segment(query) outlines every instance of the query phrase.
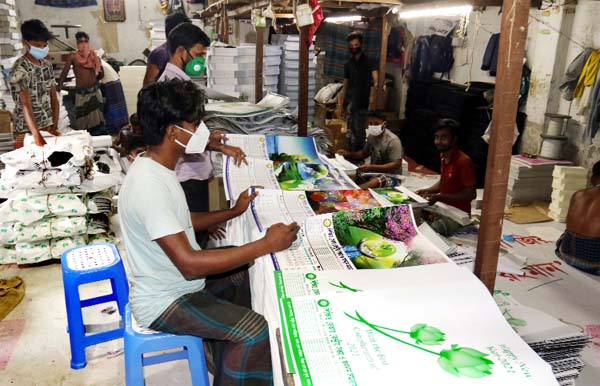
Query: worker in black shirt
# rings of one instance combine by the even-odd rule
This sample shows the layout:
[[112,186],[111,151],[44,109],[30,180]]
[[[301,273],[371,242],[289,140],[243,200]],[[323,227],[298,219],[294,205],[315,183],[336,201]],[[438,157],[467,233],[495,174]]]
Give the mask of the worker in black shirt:
[[343,113],[347,118],[347,125],[349,130],[348,137],[348,148],[351,152],[358,151],[364,148],[366,135],[365,132],[367,115],[371,94],[371,85],[376,85],[378,80],[378,72],[374,63],[370,61],[366,54],[362,51],[363,37],[360,32],[354,31],[348,35],[347,40],[351,56],[344,68],[344,80],[342,92],[343,104]]

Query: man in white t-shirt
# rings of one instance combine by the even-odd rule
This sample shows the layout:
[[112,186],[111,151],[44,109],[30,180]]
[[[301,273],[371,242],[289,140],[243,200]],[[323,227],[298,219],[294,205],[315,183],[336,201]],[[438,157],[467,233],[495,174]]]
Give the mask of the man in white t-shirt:
[[148,146],[148,151],[135,159],[125,179],[119,195],[119,210],[130,273],[131,290],[130,301],[132,313],[141,326],[170,333],[201,336],[209,345],[214,363],[214,385],[270,385],[272,381],[271,357],[267,324],[263,317],[250,309],[250,296],[246,265],[260,256],[288,248],[296,238],[298,225],[273,225],[262,239],[239,247],[225,249],[201,250],[195,239],[194,231],[206,229],[244,213],[256,194],[242,193],[232,209],[203,213],[190,213],[183,190],[175,172],[175,166],[183,154],[191,154],[204,151],[209,136],[207,128],[202,122],[204,111],[204,93],[190,81],[173,80],[148,85],[139,92],[137,110],[145,141]]

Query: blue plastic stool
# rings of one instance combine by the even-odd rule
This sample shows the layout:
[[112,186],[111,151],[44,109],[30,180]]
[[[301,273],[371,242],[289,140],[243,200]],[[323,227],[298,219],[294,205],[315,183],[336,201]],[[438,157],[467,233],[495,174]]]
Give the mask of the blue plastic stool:
[[[118,251],[113,244],[97,244],[73,248],[64,252],[61,258],[70,345],[71,351],[71,368],[80,369],[86,366],[85,347],[123,337],[123,327],[107,331],[86,335],[82,312],[82,308],[113,301],[117,302],[120,315],[123,316],[128,300],[128,283],[124,267]],[[112,294],[81,300],[79,293],[79,286],[88,283],[96,282],[110,279],[112,290]]]
[[[125,329],[124,340],[125,362],[126,386],[145,386],[143,367],[147,366],[187,358],[190,370],[192,386],[210,386],[209,382],[205,356],[202,339],[198,337],[185,335],[174,335],[160,332],[140,333],[134,330],[129,304],[125,308]],[[143,354],[159,351],[168,350],[176,348],[184,348],[181,350],[147,356]]]

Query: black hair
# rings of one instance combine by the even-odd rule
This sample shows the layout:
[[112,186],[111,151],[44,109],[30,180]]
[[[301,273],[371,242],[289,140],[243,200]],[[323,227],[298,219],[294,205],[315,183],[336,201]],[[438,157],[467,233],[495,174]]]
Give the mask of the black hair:
[[44,24],[43,22],[38,19],[31,19],[22,23],[21,28],[21,34],[24,40],[33,41],[48,41],[54,38],[54,37]]
[[75,36],[76,41],[78,41],[82,38],[89,40],[89,36],[86,32],[80,31],[76,33]]
[[363,34],[359,31],[353,31],[348,35],[346,40],[347,40],[348,43],[352,41],[353,40],[358,40],[362,45],[363,41]]
[[132,125],[139,125],[139,118],[137,113],[134,113],[130,115],[129,119],[129,123]]
[[382,120],[385,121],[386,119],[385,113],[381,110],[369,110],[367,114],[367,118],[377,118]]
[[139,122],[142,129],[144,142],[148,145],[160,145],[163,141],[167,128],[172,124],[181,125],[184,121],[192,123],[200,122],[204,115],[205,93],[191,81],[174,80],[153,83],[142,88],[138,94],[137,110]]
[[598,178],[600,178],[600,161],[599,161],[595,163],[592,169],[592,176]]
[[183,13],[179,12],[175,12],[177,13],[172,13],[166,16],[165,21],[165,31],[167,39],[169,35],[172,30],[179,25],[183,23],[191,23],[191,21],[188,16]]
[[187,49],[190,49],[199,43],[206,47],[210,47],[210,39],[199,27],[191,23],[183,23],[173,29],[168,36],[168,42],[170,53],[170,55],[173,55],[178,47],[183,47]]
[[459,136],[459,132],[460,126],[459,122],[453,119],[445,118],[443,119],[439,119],[435,125],[434,126],[434,133],[441,130],[448,130],[453,138],[457,138]]
[[136,148],[145,147],[146,145],[144,141],[142,136],[138,135],[133,135],[129,140],[125,149],[126,153],[129,154]]

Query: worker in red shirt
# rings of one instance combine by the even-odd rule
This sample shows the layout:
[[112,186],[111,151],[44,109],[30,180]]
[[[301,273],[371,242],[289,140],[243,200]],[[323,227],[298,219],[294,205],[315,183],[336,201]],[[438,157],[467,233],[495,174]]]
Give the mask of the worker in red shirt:
[[[441,202],[459,208],[470,215],[471,209],[471,201],[476,198],[476,181],[475,168],[471,159],[457,147],[459,123],[451,119],[442,119],[436,124],[434,141],[436,148],[440,152],[441,164],[441,176],[439,181],[429,188],[417,191],[417,193],[428,199],[430,204]],[[431,224],[434,229],[443,235],[450,235],[461,226],[448,218],[438,219]]]

